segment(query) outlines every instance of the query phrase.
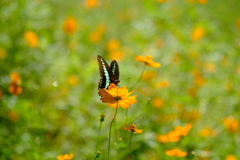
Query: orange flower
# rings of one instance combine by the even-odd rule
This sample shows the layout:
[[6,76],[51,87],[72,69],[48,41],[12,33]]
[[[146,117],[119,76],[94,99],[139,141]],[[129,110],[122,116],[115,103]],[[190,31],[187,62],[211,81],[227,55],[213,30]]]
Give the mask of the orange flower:
[[237,160],[237,158],[233,155],[230,154],[226,156],[225,160]]
[[78,85],[79,84],[79,80],[77,76],[73,75],[71,76],[69,76],[68,79],[68,84],[72,86]]
[[206,4],[207,2],[207,0],[199,0],[197,1],[201,4]]
[[202,27],[197,27],[193,29],[191,36],[192,40],[197,41],[198,41],[204,37],[205,33],[205,29]]
[[168,141],[168,135],[157,135],[156,140],[162,143],[167,143]]
[[109,103],[108,105],[111,107],[116,108],[118,104],[118,107],[120,107],[120,106],[125,109],[129,108],[130,106],[130,104],[132,104],[136,103],[136,95],[134,96],[129,97],[130,94],[134,92],[128,92],[128,89],[126,87],[116,88],[117,87],[113,84],[109,84],[111,85],[108,88],[108,90],[104,89],[100,89],[99,92],[99,93],[102,97],[99,99],[104,103]]
[[68,154],[58,156],[57,159],[60,160],[71,160],[74,156],[75,155],[71,153],[71,154],[68,155]]
[[157,88],[165,88],[169,86],[170,85],[169,82],[170,81],[164,80],[162,82],[161,80],[158,84],[157,82]]
[[107,46],[106,47],[108,51],[115,51],[119,49],[121,45],[119,41],[120,40],[115,39],[111,39],[107,44]]
[[99,5],[99,1],[97,0],[85,0],[85,6],[88,8],[93,8],[98,6]]
[[179,157],[183,157],[187,156],[187,152],[182,151],[177,148],[171,150],[167,150],[166,149],[165,154],[169,156]]
[[223,124],[229,132],[234,133],[238,132],[239,126],[239,122],[231,116],[230,116],[226,118],[225,118],[223,122]]
[[237,18],[236,23],[239,30],[240,30],[240,18]]
[[152,57],[153,56],[147,55],[146,57],[140,56],[135,57],[135,60],[138,61],[142,62],[147,66],[156,67],[157,68],[161,66],[161,65],[162,64],[153,62]]
[[200,136],[205,137],[213,137],[217,135],[217,131],[213,129],[209,128],[204,128],[206,129],[202,129],[199,133]]
[[161,98],[155,98],[153,101],[153,106],[157,108],[161,108],[163,106],[164,102]]
[[11,80],[12,80],[10,84],[9,91],[11,94],[17,95],[21,93],[22,91],[22,87],[20,86],[21,84],[21,79],[17,72],[14,72],[10,74],[10,76]]
[[34,47],[33,48],[38,46],[39,41],[37,36],[35,32],[31,31],[27,31],[24,33],[24,37],[30,47]]
[[135,124],[131,123],[131,126],[129,126],[126,124],[125,123],[126,128],[122,127],[120,128],[134,133],[142,133],[143,131],[143,129],[139,130],[139,128],[138,130]]
[[124,53],[122,51],[118,50],[114,51],[109,52],[109,59],[113,59],[119,61],[123,59],[124,55]]
[[3,49],[0,48],[0,59],[5,59],[7,55],[7,52]]
[[101,25],[97,27],[97,29],[90,34],[90,41],[94,43],[96,43],[100,41],[102,37],[105,32],[106,28],[104,25]]
[[186,136],[189,132],[191,130],[192,126],[191,124],[188,124],[184,127],[179,126],[175,127],[175,131],[179,131],[180,132],[182,136]]
[[67,17],[64,22],[63,27],[64,32],[69,36],[73,35],[76,31],[78,26],[77,22],[75,18],[76,17]]
[[158,2],[163,3],[169,0],[155,0]]

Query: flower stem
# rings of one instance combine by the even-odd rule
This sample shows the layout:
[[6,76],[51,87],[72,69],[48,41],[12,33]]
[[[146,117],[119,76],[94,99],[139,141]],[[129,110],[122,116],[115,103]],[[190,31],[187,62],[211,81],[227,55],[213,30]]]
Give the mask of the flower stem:
[[146,68],[146,65],[144,65],[144,67],[139,78],[136,82],[129,90],[132,91],[135,86],[141,81],[143,75]]
[[133,132],[131,132],[130,140],[129,147],[129,151],[133,159],[134,160],[134,157],[131,150],[131,143]]
[[96,153],[99,145],[100,137],[100,135],[102,125],[102,121],[100,121],[100,123],[98,133],[98,138],[96,147],[95,151]]
[[109,160],[110,150],[110,146],[111,136],[111,132],[112,124],[114,121],[116,117],[118,109],[118,100],[117,103],[115,114],[110,124],[109,136],[108,147],[108,160]]

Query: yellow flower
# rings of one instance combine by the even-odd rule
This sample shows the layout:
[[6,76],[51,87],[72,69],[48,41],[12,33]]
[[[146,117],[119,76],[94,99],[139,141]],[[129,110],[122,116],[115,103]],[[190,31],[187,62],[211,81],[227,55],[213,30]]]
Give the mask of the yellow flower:
[[217,135],[217,131],[211,128],[204,128],[206,129],[202,129],[199,133],[200,136],[205,137],[213,137]]
[[225,160],[237,160],[237,158],[233,155],[230,154],[226,156]]
[[131,126],[129,126],[126,124],[125,123],[126,128],[122,127],[121,128],[128,131],[135,133],[142,133],[143,131],[143,129],[139,129],[141,130],[137,129],[137,128],[135,124],[131,123]]
[[116,108],[118,104],[118,107],[120,107],[120,106],[125,109],[129,108],[130,106],[130,104],[132,104],[136,103],[136,95],[134,96],[129,97],[130,94],[134,92],[128,92],[128,89],[126,87],[116,88],[117,87],[113,84],[109,84],[111,85],[108,88],[108,90],[104,89],[100,89],[99,92],[99,93],[102,97],[99,99],[104,103],[109,103],[108,105],[111,107]]
[[30,47],[34,47],[33,48],[38,46],[39,41],[37,36],[35,32],[31,31],[27,31],[24,33],[24,37]]
[[68,155],[68,154],[58,156],[57,159],[60,160],[71,160],[74,156],[75,155],[71,153],[71,154]]
[[202,27],[197,27],[193,29],[191,36],[192,40],[197,41],[198,41],[204,37],[205,33],[205,29]]
[[78,26],[77,22],[75,18],[76,17],[67,17],[64,22],[63,27],[64,32],[69,36],[73,35],[76,31]]
[[166,149],[165,154],[169,156],[179,157],[183,157],[187,156],[187,152],[182,151],[177,148],[171,150],[167,150]]
[[231,116],[230,116],[226,118],[225,118],[223,122],[223,124],[229,132],[234,133],[238,132],[239,126],[239,122]]
[[99,5],[99,1],[97,0],[85,0],[85,6],[88,8],[93,8],[98,6]]
[[0,48],[0,59],[5,59],[7,55],[7,53],[4,49]]
[[147,55],[146,57],[140,56],[135,57],[135,60],[138,61],[142,62],[147,66],[156,67],[157,68],[161,66],[161,65],[162,64],[153,62],[152,57],[153,56]]
[[14,72],[10,74],[11,81],[9,89],[9,92],[14,95],[17,95],[21,93],[22,91],[22,87],[20,86],[21,84],[21,79],[17,72]]

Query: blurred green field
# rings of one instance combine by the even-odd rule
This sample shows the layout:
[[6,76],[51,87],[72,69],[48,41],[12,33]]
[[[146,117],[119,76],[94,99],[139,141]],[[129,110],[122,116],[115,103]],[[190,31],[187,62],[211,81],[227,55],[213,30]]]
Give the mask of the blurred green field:
[[[129,151],[129,140],[131,133],[120,128],[126,123],[134,123],[139,129],[143,129],[143,133],[133,134],[131,146],[133,155],[135,160],[235,160],[240,159],[240,82],[240,1],[236,0],[223,1],[211,0],[133,0],[123,1],[97,0],[73,1],[41,0],[23,0],[19,1],[1,0],[0,5],[0,160],[53,160],[64,154],[74,154],[73,160],[107,159],[109,126],[115,112],[115,109],[100,101],[98,93],[98,83],[100,78],[97,59],[97,55],[101,55],[109,64],[113,59],[117,60],[120,68],[120,80],[119,87],[125,86],[129,89],[137,82],[143,71],[144,64],[133,59],[139,55],[151,55],[154,62],[162,64],[159,68],[147,66],[139,82],[134,86],[132,95],[137,95],[137,102],[128,109],[128,119],[126,115],[126,109],[119,108],[112,132],[110,160],[129,160],[133,159]],[[189,132],[183,129],[185,134],[172,141],[170,135],[174,132],[177,126],[187,126],[191,125]],[[99,118],[102,113],[106,115],[105,120],[102,124],[100,139],[97,151],[101,152],[102,157],[96,158],[96,149],[100,122]],[[185,153],[181,155],[178,151],[170,151],[176,147]]]

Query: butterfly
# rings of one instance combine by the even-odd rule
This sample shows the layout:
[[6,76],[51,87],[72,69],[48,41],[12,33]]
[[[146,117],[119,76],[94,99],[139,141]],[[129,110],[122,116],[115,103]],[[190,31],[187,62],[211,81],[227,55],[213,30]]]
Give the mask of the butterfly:
[[113,60],[110,65],[110,68],[109,66],[105,60],[99,55],[97,57],[99,65],[99,70],[101,78],[99,83],[98,85],[98,89],[103,89],[103,88],[107,89],[110,84],[110,83],[114,83],[117,87],[117,84],[120,82],[119,77],[119,68],[118,64],[116,60]]

